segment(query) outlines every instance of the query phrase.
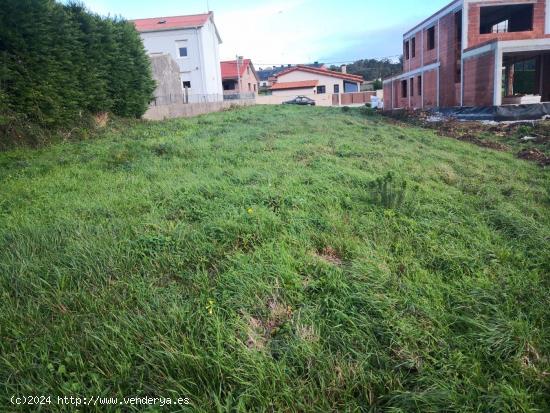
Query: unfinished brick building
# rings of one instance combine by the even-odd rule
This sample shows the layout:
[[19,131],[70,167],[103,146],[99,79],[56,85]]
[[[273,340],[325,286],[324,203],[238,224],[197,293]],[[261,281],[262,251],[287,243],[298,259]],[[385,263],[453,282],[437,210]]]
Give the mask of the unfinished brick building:
[[497,106],[509,104],[550,102],[550,0],[456,0],[403,35],[403,74],[384,81],[385,108],[389,110],[403,108],[415,109],[439,107],[474,106]]

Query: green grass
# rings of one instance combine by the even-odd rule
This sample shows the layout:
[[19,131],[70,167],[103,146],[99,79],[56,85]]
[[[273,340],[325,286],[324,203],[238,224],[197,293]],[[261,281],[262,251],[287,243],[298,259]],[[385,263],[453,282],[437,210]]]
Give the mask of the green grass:
[[344,111],[334,108],[254,107],[183,120],[115,125],[95,140],[61,144],[38,150],[21,149],[0,154],[0,406],[2,411],[29,411],[6,401],[12,395],[72,395],[189,397],[195,411],[548,412],[550,408],[550,171],[503,153],[436,136],[432,131],[397,126],[358,110]]

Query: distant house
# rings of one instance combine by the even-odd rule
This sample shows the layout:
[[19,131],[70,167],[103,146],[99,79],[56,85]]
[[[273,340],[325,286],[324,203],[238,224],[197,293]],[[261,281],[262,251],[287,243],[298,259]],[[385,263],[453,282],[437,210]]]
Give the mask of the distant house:
[[219,50],[221,38],[214,22],[213,12],[204,14],[155,18],[138,19],[133,22],[143,41],[145,48],[151,56],[168,54],[172,56],[179,67],[180,77],[180,91],[174,90],[174,94],[182,94],[187,102],[214,102],[223,100],[223,94]]
[[302,95],[311,95],[317,93],[317,87],[319,84],[319,80],[304,80],[302,81],[280,82],[275,83],[271,86],[271,90],[273,95],[287,95],[291,96]]
[[363,77],[349,74],[346,73],[346,68],[344,65],[341,72],[329,70],[325,68],[319,68],[300,65],[285,69],[275,75],[276,81],[271,87],[272,94],[281,96],[286,95],[290,96],[318,94],[336,94],[358,92],[360,91],[360,86],[363,82]]
[[240,60],[225,61],[221,62],[221,67],[223,91],[225,96],[244,94],[257,94],[259,89],[259,77],[250,59],[238,59]]
[[260,87],[265,88],[267,88],[271,86],[274,77],[278,72],[282,71],[286,67],[274,67],[276,68],[271,68],[261,69],[257,71],[259,78]]
[[[296,67],[292,65],[282,65],[263,69],[261,67],[257,72],[259,77],[260,83],[260,87],[264,88],[268,88],[276,81],[275,77],[278,73],[291,67]],[[326,69],[326,65],[322,63],[315,62],[315,63],[303,65],[304,66],[321,69]]]

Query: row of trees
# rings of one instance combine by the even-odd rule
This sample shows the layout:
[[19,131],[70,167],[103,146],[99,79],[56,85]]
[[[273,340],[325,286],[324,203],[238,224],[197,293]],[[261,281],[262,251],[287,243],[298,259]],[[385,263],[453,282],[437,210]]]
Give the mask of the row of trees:
[[363,59],[347,65],[347,70],[349,74],[360,75],[367,81],[387,78],[402,72],[402,56],[398,61],[394,61],[387,59]]
[[126,117],[139,117],[145,112],[151,99],[154,88],[149,61],[139,36],[132,24],[117,18],[104,18],[89,12],[80,3],[60,4],[52,0],[0,0],[0,112],[7,113],[17,116],[45,128],[61,128],[71,126],[87,115],[107,112]]

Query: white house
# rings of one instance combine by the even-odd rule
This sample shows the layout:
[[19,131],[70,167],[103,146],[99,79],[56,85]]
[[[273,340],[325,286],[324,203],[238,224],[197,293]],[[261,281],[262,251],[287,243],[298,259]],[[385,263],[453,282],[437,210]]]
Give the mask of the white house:
[[168,54],[172,56],[179,66],[182,90],[174,91],[174,95],[183,95],[185,100],[190,103],[223,101],[223,93],[219,51],[221,39],[213,19],[213,12],[204,14],[156,18],[138,19],[133,22],[143,41],[145,47],[150,55],[159,55]]
[[299,65],[291,67],[279,72],[275,75],[276,81],[271,87],[272,94],[278,96],[312,95],[335,94],[359,92],[363,80],[362,76],[347,74],[344,65],[341,72],[334,71],[323,68],[319,68]]

